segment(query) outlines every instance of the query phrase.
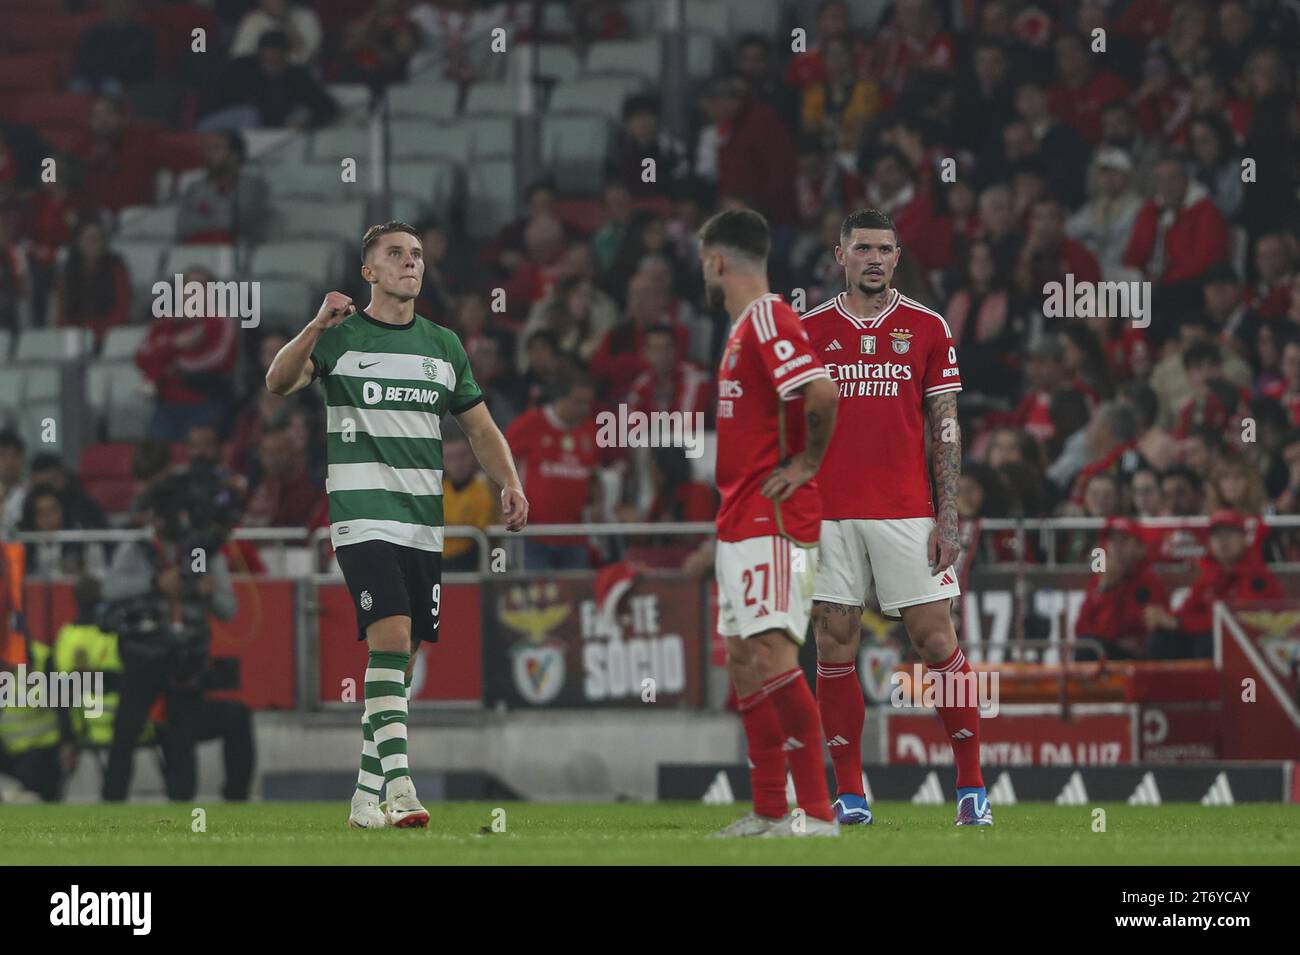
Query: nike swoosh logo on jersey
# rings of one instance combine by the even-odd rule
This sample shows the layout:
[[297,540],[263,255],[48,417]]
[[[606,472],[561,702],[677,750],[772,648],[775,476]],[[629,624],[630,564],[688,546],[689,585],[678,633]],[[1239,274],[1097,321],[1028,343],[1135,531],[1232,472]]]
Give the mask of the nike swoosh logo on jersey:
[[376,361],[368,364],[358,363],[358,368],[362,370],[372,367],[382,362]]

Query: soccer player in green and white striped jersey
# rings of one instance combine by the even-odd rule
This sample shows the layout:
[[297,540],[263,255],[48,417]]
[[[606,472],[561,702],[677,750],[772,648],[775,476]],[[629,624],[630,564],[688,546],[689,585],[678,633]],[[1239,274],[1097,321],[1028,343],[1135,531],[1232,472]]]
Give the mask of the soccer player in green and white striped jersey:
[[[372,288],[370,305],[359,313],[348,296],[330,291],[314,319],[276,355],[265,377],[269,391],[289,396],[320,377],[327,404],[328,492],[332,542],[357,612],[360,638],[369,643],[361,765],[348,823],[353,828],[428,826],[428,815],[417,799],[407,760],[407,720],[411,662],[420,642],[438,640],[443,533],[441,417],[453,413],[489,478],[500,487],[503,519],[512,532],[525,527],[529,508],[509,447],[490,415],[457,335],[414,313],[425,267],[418,232],[403,222],[372,226],[363,237],[361,273]],[[387,802],[379,803],[386,784]]]

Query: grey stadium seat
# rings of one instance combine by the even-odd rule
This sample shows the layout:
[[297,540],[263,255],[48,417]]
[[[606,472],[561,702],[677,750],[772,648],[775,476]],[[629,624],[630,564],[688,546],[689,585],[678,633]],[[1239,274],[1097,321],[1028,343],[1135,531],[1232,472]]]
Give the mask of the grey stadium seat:
[[163,280],[173,280],[176,274],[183,274],[192,267],[199,266],[207,268],[218,279],[228,279],[233,277],[235,261],[233,247],[228,245],[191,244],[173,247],[167,254],[163,270]]
[[390,129],[390,147],[393,160],[403,160],[418,157],[439,157],[463,163],[470,161],[472,145],[472,130],[462,123],[439,125],[423,120],[393,120]]
[[368,129],[364,128],[340,126],[321,129],[312,134],[311,155],[313,161],[338,163],[341,159],[350,158],[356,160],[359,166],[370,154],[370,134]]
[[629,96],[645,88],[646,84],[637,78],[627,76],[608,75],[585,77],[558,85],[552,95],[548,111],[553,114],[566,113],[589,113],[603,115],[612,120],[620,119],[624,100]]
[[55,366],[34,366],[26,369],[23,384],[23,401],[25,405],[35,402],[58,400],[62,391],[60,369]]
[[108,439],[112,441],[134,441],[143,439],[147,434],[154,403],[148,391],[148,382],[133,363],[129,362],[103,363],[107,386],[107,425]]
[[144,325],[124,325],[109,329],[104,339],[101,357],[105,360],[132,360],[148,331],[148,327]]
[[[260,279],[260,306],[264,324],[287,324],[295,328],[307,321],[319,305],[314,287],[310,283],[298,278],[281,277]],[[354,235],[354,241],[359,251],[361,231],[357,230]]]
[[461,124],[469,131],[471,142],[471,155],[474,160],[492,157],[506,157],[513,156],[514,140],[514,119],[509,117],[474,117],[463,120]]
[[455,201],[460,192],[460,176],[459,167],[453,163],[422,160],[393,161],[390,165],[390,186],[392,193],[417,199],[424,204],[425,211],[436,208],[443,212],[447,203]]
[[658,38],[650,38],[633,41],[603,41],[592,44],[587,54],[585,74],[631,74],[642,78],[648,83],[656,82],[661,72],[661,52]]
[[152,285],[162,277],[162,261],[165,250],[169,248],[173,240],[140,239],[120,240],[112,242],[111,249],[122,257],[128,269],[134,300],[138,303],[141,299],[149,296]]
[[93,334],[86,328],[61,328],[57,329],[30,329],[20,334],[14,359],[16,363],[53,362],[78,361],[90,354],[93,347]]
[[[527,45],[526,49],[530,52],[533,60],[532,72],[546,81],[554,82],[569,80],[578,77],[582,70],[581,62],[577,54],[567,45],[551,43],[535,45]],[[516,47],[509,64],[508,79],[517,80],[521,74],[524,58],[521,54],[526,46]]]
[[344,182],[342,162],[314,162],[278,167],[269,167],[264,171],[272,193],[276,197],[306,197],[337,201],[352,200],[365,195],[369,180],[368,159],[358,158],[355,170],[355,181]]
[[603,180],[603,165],[610,129],[610,122],[603,117],[582,115],[545,116],[543,128],[543,155],[546,166],[555,177],[560,190],[589,194],[597,193]]
[[0,408],[9,409],[16,409],[21,406],[24,377],[22,370],[17,368],[2,368],[0,372]]
[[387,92],[390,117],[414,117],[442,122],[450,121],[456,117],[460,91],[457,86],[440,78],[435,82],[420,82],[419,77],[407,84],[390,86]]
[[353,200],[329,202],[305,199],[287,199],[276,203],[272,219],[272,233],[276,238],[299,237],[331,238],[343,241],[354,241],[361,235],[363,214],[365,203],[363,198]]
[[177,235],[177,216],[178,206],[174,204],[159,206],[134,206],[123,210],[120,216],[118,234],[122,238],[140,238],[173,241]]
[[513,218],[515,206],[514,166],[511,160],[487,160],[474,164],[468,171],[468,204],[467,227],[473,237],[477,238],[491,235]]
[[300,278],[318,288],[337,280],[340,263],[340,250],[337,241],[291,239],[264,243],[253,250],[251,274],[255,280],[277,277]]
[[518,94],[514,86],[507,82],[479,82],[470,86],[465,102],[464,115],[509,115],[514,112],[516,99]]
[[685,12],[686,26],[693,31],[702,31],[725,37],[731,33],[732,29],[731,11],[726,0],[685,0]]

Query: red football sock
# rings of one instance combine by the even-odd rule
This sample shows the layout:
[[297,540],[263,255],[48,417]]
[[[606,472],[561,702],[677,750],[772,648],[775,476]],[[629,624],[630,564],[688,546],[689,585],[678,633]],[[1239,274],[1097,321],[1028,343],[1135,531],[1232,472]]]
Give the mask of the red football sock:
[[798,806],[809,816],[828,821],[833,819],[827,787],[822,751],[822,731],[816,703],[800,668],[794,668],[767,681],[763,686],[774,704],[784,734],[787,757],[795,787]]
[[817,701],[828,748],[835,771],[837,794],[855,794],[863,797],[861,743],[865,714],[865,702],[853,663],[836,664],[819,662],[817,669]]
[[783,749],[784,736],[776,709],[765,691],[761,690],[749,696],[738,699],[737,703],[746,736],[755,814],[771,818],[781,818],[788,812],[785,788],[786,761]]
[[[967,678],[965,697],[951,700],[945,698],[949,683],[939,683],[936,708],[950,741],[957,770],[956,788],[984,787],[980,764],[978,701],[974,681]],[[938,677],[948,674],[970,675],[972,670],[959,646],[943,663],[927,666]],[[961,706],[951,705],[956,702],[966,703]]]

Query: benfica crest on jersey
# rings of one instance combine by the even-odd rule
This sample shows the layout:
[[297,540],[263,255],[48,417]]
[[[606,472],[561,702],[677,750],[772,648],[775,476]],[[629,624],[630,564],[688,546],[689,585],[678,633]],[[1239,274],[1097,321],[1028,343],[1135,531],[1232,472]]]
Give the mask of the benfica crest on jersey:
[[892,345],[894,351],[899,354],[904,354],[909,350],[910,344],[910,339],[913,333],[901,331],[894,331],[889,333],[893,340]]
[[737,340],[733,339],[728,342],[726,351],[723,357],[723,366],[728,370],[733,370],[738,362],[739,344]]

